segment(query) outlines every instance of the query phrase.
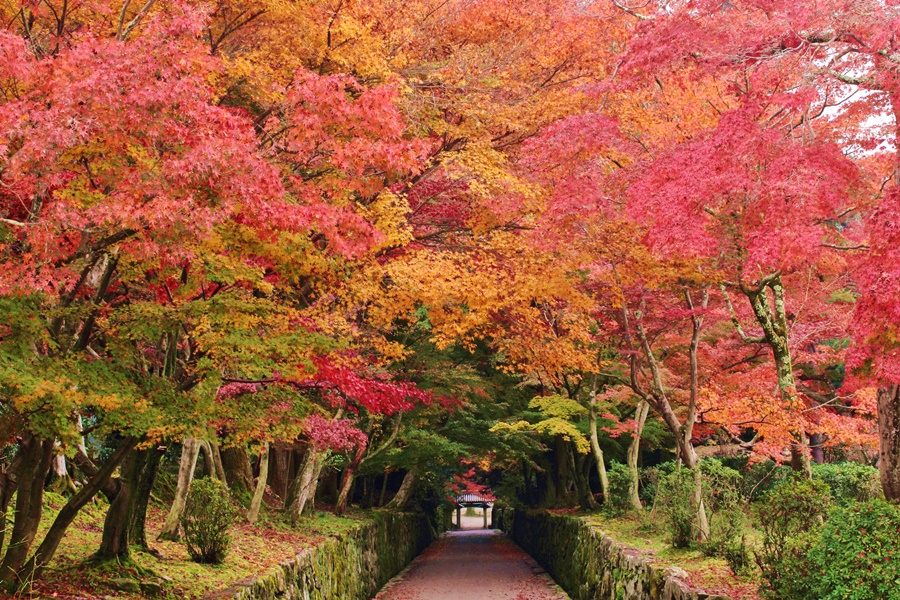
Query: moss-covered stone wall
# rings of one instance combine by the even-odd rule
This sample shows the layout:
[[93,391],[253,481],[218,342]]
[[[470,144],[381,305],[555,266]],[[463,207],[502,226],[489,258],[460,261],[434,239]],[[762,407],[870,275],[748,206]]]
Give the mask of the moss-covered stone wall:
[[653,564],[649,558],[622,546],[598,528],[577,517],[551,514],[545,511],[522,511],[494,508],[493,526],[506,532],[548,572],[573,600],[729,600],[726,596],[712,595],[692,590],[681,578],[686,575],[683,571]]
[[424,515],[374,510],[371,519],[355,528],[304,550],[294,558],[281,564],[275,571],[237,584],[226,590],[207,596],[207,600],[272,600],[276,599],[329,600],[368,600],[389,580],[396,575],[433,541],[435,533]]

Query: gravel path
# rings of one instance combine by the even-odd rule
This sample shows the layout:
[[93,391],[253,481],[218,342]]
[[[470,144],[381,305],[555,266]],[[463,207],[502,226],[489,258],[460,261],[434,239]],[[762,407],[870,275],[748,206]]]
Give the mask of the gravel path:
[[[495,530],[466,529],[448,533],[436,542],[414,561],[409,569],[393,580],[376,596],[377,600],[564,600],[568,598],[533,560],[505,535]],[[463,527],[469,525],[464,518]]]

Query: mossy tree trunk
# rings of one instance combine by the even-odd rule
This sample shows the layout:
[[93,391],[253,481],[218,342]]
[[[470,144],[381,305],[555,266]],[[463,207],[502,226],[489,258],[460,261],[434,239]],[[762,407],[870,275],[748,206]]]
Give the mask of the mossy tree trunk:
[[17,484],[17,472],[22,461],[22,454],[20,453],[8,464],[4,464],[0,465],[0,558],[2,555],[6,534],[7,517],[9,505],[16,490]]
[[226,478],[219,448],[215,441],[211,442],[206,440],[200,440],[199,443],[204,459],[204,473],[208,476],[226,483]]
[[248,522],[254,524],[258,518],[261,507],[263,501],[268,478],[269,464],[268,455],[269,457],[269,444],[266,442],[260,454],[260,471],[251,503],[248,513]]
[[276,443],[270,448],[269,457],[270,462],[269,469],[269,486],[276,495],[283,499],[287,497],[290,479],[292,458],[293,452],[282,444]]
[[56,444],[56,450],[51,463],[50,476],[50,481],[46,488],[49,491],[64,495],[69,495],[77,491],[74,481],[67,466],[66,456],[59,452],[59,441]]
[[609,497],[609,485],[605,463],[604,455],[599,445],[598,428],[597,419],[598,419],[596,398],[597,394],[597,377],[594,375],[592,386],[590,393],[589,418],[589,431],[590,443],[601,487],[604,504]]
[[310,447],[307,451],[301,464],[300,470],[292,482],[288,491],[284,509],[293,524],[297,523],[307,505],[314,503],[317,483],[327,456],[326,452]]
[[157,447],[141,451],[145,455],[140,473],[135,483],[136,497],[129,519],[129,533],[131,545],[139,547],[145,551],[150,551],[146,533],[146,516],[153,488],[161,461],[165,452],[163,448]]
[[558,492],[556,482],[556,477],[552,472],[552,464],[547,470],[536,472],[536,483],[535,487],[539,496],[536,504],[541,507],[550,507],[555,506],[557,502]]
[[115,481],[115,493],[111,500],[104,523],[100,546],[97,551],[96,556],[104,559],[128,556],[131,545],[138,545],[149,551],[145,528],[146,512],[152,487],[162,455],[161,451],[156,448],[133,451],[123,462],[119,476]]
[[412,496],[418,481],[418,475],[412,471],[407,471],[403,479],[399,490],[386,506],[390,508],[401,510],[406,508]]
[[221,458],[226,480],[234,496],[239,498],[249,495],[253,488],[253,478],[251,462],[246,446],[240,445],[222,448],[221,453]]
[[[748,343],[765,344],[772,350],[776,368],[777,382],[781,399],[785,402],[789,410],[803,411],[797,390],[789,344],[789,326],[785,298],[785,291],[780,272],[776,272],[760,279],[757,285],[751,287],[741,284],[740,289],[750,302],[756,321],[764,333],[760,338],[745,335],[724,287],[722,287],[734,326],[743,340]],[[801,428],[793,433],[796,441],[791,446],[791,465],[794,470],[802,472],[807,478],[812,479],[812,472],[809,451],[808,433]],[[769,291],[773,295],[770,302]]]
[[571,443],[565,440],[561,435],[556,435],[554,442],[554,453],[553,457],[554,473],[556,492],[556,500],[555,505],[559,507],[569,507],[574,506],[577,502],[574,496],[574,462],[571,455]]
[[37,532],[42,512],[44,481],[50,467],[54,450],[54,440],[40,438],[26,432],[20,445],[19,451],[23,456],[17,476],[18,481],[15,507],[15,516],[8,546],[0,566],[0,584],[8,590],[13,591],[19,587],[20,575]]
[[134,447],[137,443],[137,438],[130,437],[122,440],[118,449],[107,460],[104,464],[66,503],[59,512],[35,553],[24,566],[19,574],[18,588],[23,589],[29,586],[31,582],[38,578],[45,567],[49,564],[55,553],[67,530],[81,509],[102,490],[106,487],[113,473],[127,456],[132,453]]
[[174,499],[158,539],[176,541],[180,538],[181,532],[180,519],[184,509],[191,481],[192,481],[201,445],[197,439],[187,436],[183,441],[182,451],[175,495]]
[[389,477],[389,473],[390,472],[386,471],[383,476],[380,494],[378,504],[379,507],[383,507],[385,503],[387,488]]
[[352,461],[347,466],[344,471],[341,486],[336,505],[336,513],[340,515],[346,511],[354,481],[355,475],[361,463],[366,451],[366,447],[361,445],[357,450]]
[[578,453],[574,455],[576,489],[579,497],[579,501],[582,507],[589,510],[595,510],[599,506],[594,497],[590,485],[590,476],[592,455]]
[[630,503],[634,509],[639,510],[643,508],[640,500],[639,491],[639,475],[638,461],[640,453],[640,443],[644,426],[649,413],[649,404],[643,400],[638,403],[635,415],[635,428],[632,434],[632,439],[627,450],[626,461],[629,473],[629,497]]

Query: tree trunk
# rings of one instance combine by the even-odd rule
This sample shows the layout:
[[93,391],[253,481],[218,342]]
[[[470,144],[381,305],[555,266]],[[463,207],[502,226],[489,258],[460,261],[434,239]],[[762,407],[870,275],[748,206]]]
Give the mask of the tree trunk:
[[174,500],[158,539],[176,541],[180,539],[181,532],[180,519],[184,510],[189,489],[194,473],[200,448],[199,440],[191,437],[184,438],[177,484]]
[[699,541],[707,541],[710,535],[710,528],[703,498],[703,485],[702,472],[699,466],[695,464],[693,468],[695,488],[692,500],[693,505],[697,507],[698,529],[698,535]]
[[609,484],[604,459],[603,453],[599,445],[597,421],[596,389],[592,389],[590,400],[589,417],[590,443],[594,458],[601,486],[601,490],[604,503],[608,502],[609,494]]
[[145,521],[150,492],[162,454],[158,449],[152,448],[132,452],[122,463],[119,476],[116,480],[116,493],[111,502],[105,519],[101,542],[96,554],[98,558],[107,559],[127,556],[131,545],[139,545],[145,549],[149,549],[146,538]]
[[247,496],[253,489],[253,479],[252,468],[248,452],[244,445],[228,447],[221,449],[221,456],[225,477],[234,497],[240,498]]
[[418,475],[411,471],[407,471],[405,475],[398,491],[386,507],[401,510],[405,509],[411,498],[415,489],[418,479]]
[[20,451],[10,464],[0,467],[0,557],[4,556],[3,555],[4,544],[6,535],[8,508],[17,487],[17,474],[22,462],[22,454]]
[[107,485],[113,473],[127,456],[131,453],[138,440],[132,437],[125,439],[117,450],[104,464],[99,470],[77,493],[73,495],[60,511],[35,553],[22,570],[23,576],[20,580],[19,589],[30,586],[31,582],[38,578],[45,567],[49,563],[63,538],[67,529],[82,508]]
[[267,441],[264,445],[260,455],[260,471],[256,486],[248,514],[248,522],[251,524],[255,523],[258,517],[264,496],[268,478],[269,462],[268,458],[269,452],[269,445]]
[[591,456],[579,453],[573,456],[575,464],[575,476],[576,488],[580,503],[583,508],[590,510],[594,510],[599,507],[592,493],[590,486],[590,468]]
[[632,435],[632,440],[627,451],[627,465],[630,477],[629,494],[630,501],[633,508],[639,510],[643,508],[640,500],[639,491],[639,475],[638,464],[641,436],[649,411],[649,404],[643,400],[638,403],[635,419],[635,430]]
[[553,459],[556,494],[556,501],[555,505],[559,507],[569,507],[574,504],[571,491],[572,483],[572,465],[570,461],[569,450],[569,443],[560,435],[556,435],[554,442],[554,452]]
[[200,440],[200,448],[203,453],[204,459],[204,473],[211,478],[224,482],[226,481],[225,475],[218,447],[214,442],[210,442],[206,440]]
[[43,489],[44,481],[49,470],[53,455],[54,440],[37,438],[29,433],[25,435],[19,451],[23,453],[23,458],[17,478],[18,482],[14,522],[7,550],[0,565],[0,582],[11,591],[18,588],[19,576],[37,532],[42,512]]
[[157,447],[141,451],[145,456],[141,470],[135,482],[136,497],[129,518],[129,527],[130,545],[139,546],[143,551],[151,552],[146,533],[146,517],[152,490],[165,450]]
[[269,486],[273,492],[280,498],[286,500],[288,493],[290,479],[291,461],[292,451],[284,447],[283,444],[277,443],[270,449],[269,456],[270,462],[269,469],[270,481]]
[[383,477],[382,484],[378,506],[383,507],[385,503],[386,494],[389,475],[389,472],[386,471]]
[[[558,496],[558,491],[556,483],[556,476],[551,473],[543,472],[538,472],[536,476],[536,485],[539,497],[538,502],[538,507],[551,507],[556,505]],[[552,464],[548,470],[553,471]]]
[[285,508],[292,524],[297,524],[308,502],[314,504],[317,482],[327,456],[327,454],[310,447],[303,459],[300,470],[291,484],[286,501]]
[[[77,489],[73,480],[67,468],[66,458],[64,454],[59,453],[54,455],[51,463],[50,478],[50,483],[46,487],[47,491],[51,491],[59,494],[66,495],[75,493]],[[56,450],[59,449],[60,444],[56,441]]]
[[893,502],[900,502],[900,384],[878,389],[878,429],[880,446],[879,451],[879,468],[882,487],[886,499]]
[[19,587],[30,585],[32,581],[40,577],[41,573],[53,557],[69,526],[84,506],[105,487],[113,473],[131,452],[137,442],[137,438],[126,438],[115,452],[103,465],[100,469],[60,510],[40,545],[23,570],[24,575]]
[[336,513],[341,516],[345,511],[350,498],[350,493],[354,482],[355,474],[359,467],[365,454],[366,448],[363,444],[357,450],[353,460],[347,466],[344,471],[342,483],[336,506]]
[[[789,343],[789,329],[785,301],[785,292],[780,273],[763,279],[762,287],[758,290],[745,292],[749,299],[758,323],[764,332],[764,341],[772,350],[776,368],[777,380],[781,399],[792,409],[802,410],[797,392]],[[797,441],[790,446],[792,469],[802,472],[809,479],[813,478],[809,453],[809,440],[806,432],[801,430],[793,433]],[[773,304],[769,305],[767,289],[771,289],[773,296]]]
[[213,459],[213,463],[215,470],[215,478],[227,484],[227,480],[220,448],[216,440],[211,441],[213,442],[209,442]]
[[823,433],[815,433],[810,436],[810,450],[813,464],[824,464],[825,460],[825,455],[823,445],[827,438]]
[[808,452],[809,448],[809,439],[805,431],[801,431],[794,433],[799,440],[792,444],[790,448],[791,458],[790,462],[792,470],[802,472],[808,480],[812,478],[812,469],[810,456]]
[[372,475],[366,475],[361,478],[362,484],[362,488],[360,508],[367,509],[374,507],[374,492],[376,476]]
[[317,484],[317,493],[316,500],[330,504],[336,505],[340,490],[340,473],[334,468],[322,469]]
[[[690,396],[688,412],[681,434],[681,451],[678,456],[694,471],[695,485],[693,505],[697,507],[698,534],[700,542],[708,540],[710,533],[709,523],[703,496],[703,479],[696,452],[693,445],[693,432],[696,420],[697,408],[699,393],[699,363],[698,352],[700,337],[704,316],[696,313],[690,292],[686,289],[685,296],[688,309],[692,311],[692,338],[689,351],[690,367]],[[705,311],[708,306],[709,298],[709,290],[703,289],[701,308]]]
[[529,459],[526,457],[522,459],[522,469],[524,484],[524,500],[526,505],[533,508],[537,506],[539,502],[539,492],[536,488],[536,475]]

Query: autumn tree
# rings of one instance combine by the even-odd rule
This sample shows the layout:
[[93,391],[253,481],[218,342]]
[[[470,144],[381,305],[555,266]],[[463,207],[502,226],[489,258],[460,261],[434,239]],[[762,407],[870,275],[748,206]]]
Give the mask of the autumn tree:
[[[649,36],[634,43],[634,73],[648,66],[649,59],[666,66],[675,64],[702,73],[710,73],[729,81],[758,128],[768,131],[779,130],[797,147],[808,146],[806,152],[819,153],[824,150],[823,140],[834,145],[827,155],[816,156],[805,169],[811,182],[816,183],[815,167],[822,170],[822,177],[834,178],[830,203],[816,202],[820,214],[817,221],[791,221],[795,243],[803,241],[808,250],[852,252],[866,247],[854,239],[852,226],[878,198],[891,178],[890,169],[883,169],[884,161],[866,159],[867,154],[883,152],[883,134],[895,122],[896,66],[893,49],[892,24],[897,22],[896,8],[877,2],[850,5],[828,1],[802,5],[775,3],[763,7],[754,2],[732,3],[723,8],[718,2],[689,3],[665,14],[643,13]],[[782,397],[792,397],[786,352],[777,348],[790,325],[778,306],[784,293],[779,278],[791,276],[783,267],[766,274],[763,268],[746,291],[766,341],[776,354]],[[850,173],[850,161],[837,152],[838,143],[863,167],[874,166],[875,193],[867,197],[858,174]],[[784,241],[771,248],[789,259],[791,248]],[[793,209],[803,191],[785,189]],[[782,185],[802,182],[802,178],[776,174]],[[665,36],[669,43],[652,47],[648,42],[655,35]],[[770,179],[769,186],[774,189],[780,182]],[[884,401],[885,410],[890,414],[890,401]],[[892,396],[886,387],[883,398]],[[819,231],[807,227],[818,225]]]

